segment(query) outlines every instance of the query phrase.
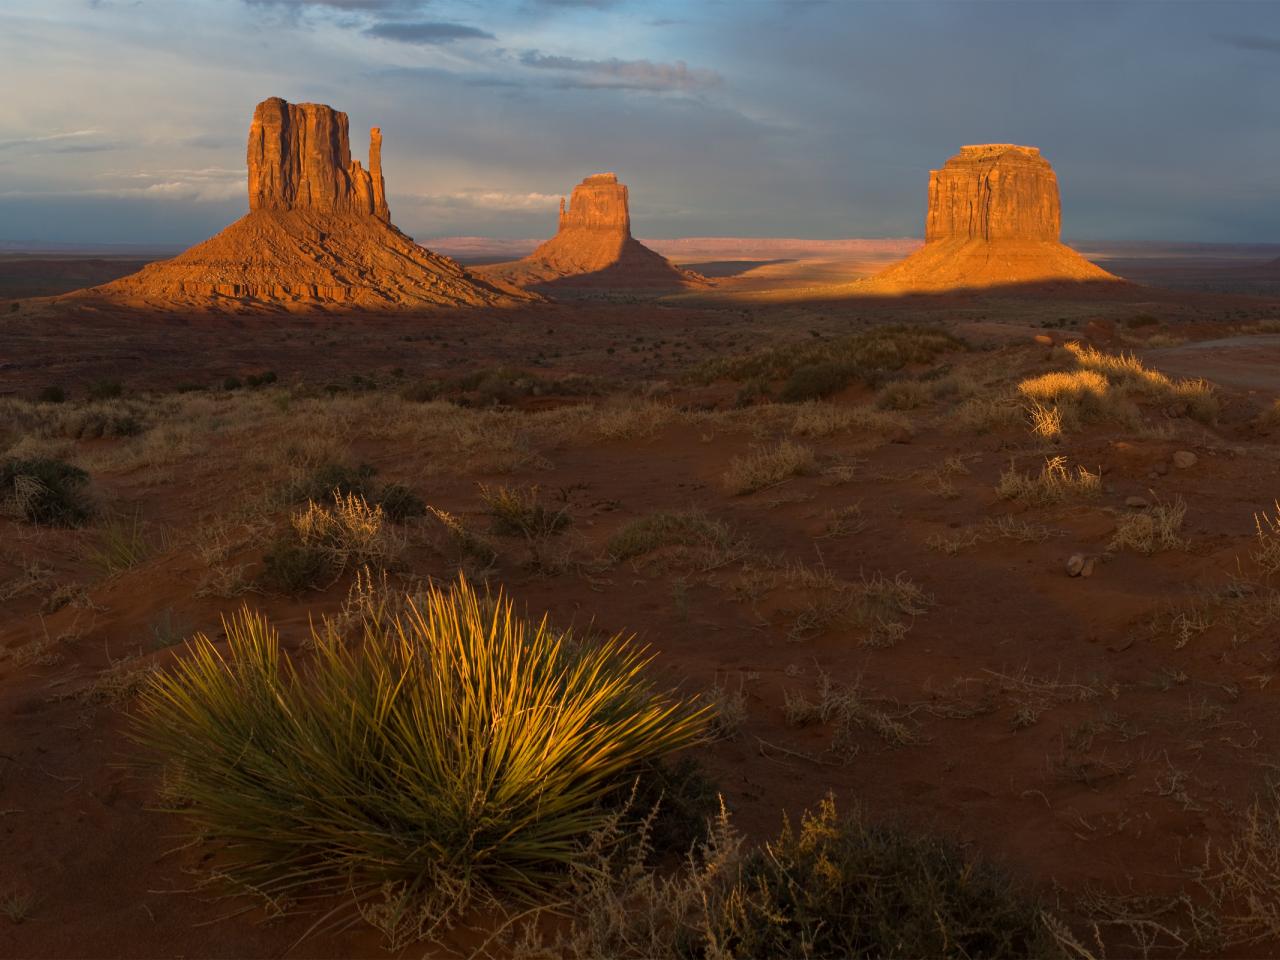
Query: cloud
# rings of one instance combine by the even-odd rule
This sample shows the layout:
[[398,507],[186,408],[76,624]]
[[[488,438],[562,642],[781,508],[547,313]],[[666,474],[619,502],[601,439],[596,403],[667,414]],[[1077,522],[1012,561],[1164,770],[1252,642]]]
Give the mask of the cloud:
[[433,45],[446,44],[462,39],[495,39],[493,34],[472,26],[458,23],[438,21],[383,21],[374,24],[363,31],[366,36],[403,43],[423,45]]
[[438,208],[513,212],[533,210],[551,210],[557,208],[562,194],[550,194],[535,192],[512,192],[478,189],[470,189],[441,194],[417,194],[406,198],[428,206]]
[[564,75],[559,80],[560,86],[590,88],[615,88],[657,91],[671,91],[690,92],[719,86],[724,80],[716,71],[688,67],[685,62],[661,63],[646,60],[622,60],[615,58],[604,60],[586,60],[563,56],[543,54],[537,51],[527,51],[520,56],[520,61],[524,66],[536,69],[556,71]]
[[[31,137],[0,140],[0,150],[35,146],[50,152],[91,152],[95,150],[109,149],[115,144],[101,143],[95,144],[77,143],[82,139],[99,135],[102,132],[94,127],[80,130],[70,131]],[[42,146],[50,144],[54,146]]]
[[278,7],[297,11],[314,10],[330,10],[348,13],[384,14],[409,12],[419,10],[425,5],[424,0],[243,0],[249,6]]
[[1280,38],[1274,37],[1235,35],[1229,36],[1218,36],[1218,40],[1237,49],[1275,53],[1280,53]]

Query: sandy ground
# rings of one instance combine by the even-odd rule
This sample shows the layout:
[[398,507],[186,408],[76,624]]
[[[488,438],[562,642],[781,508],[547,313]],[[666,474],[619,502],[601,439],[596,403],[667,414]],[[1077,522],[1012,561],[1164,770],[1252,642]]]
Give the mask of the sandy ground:
[[[705,295],[633,302],[605,299],[500,311],[398,315],[229,317],[27,312],[0,315],[0,390],[14,403],[56,383],[77,399],[98,379],[120,379],[146,427],[138,436],[96,439],[32,434],[31,421],[10,417],[0,439],[85,462],[99,503],[144,518],[155,546],[139,565],[108,577],[89,559],[100,529],[59,532],[0,519],[0,890],[31,897],[21,923],[0,918],[0,956],[273,957],[383,955],[367,928],[300,940],[312,917],[268,920],[255,902],[206,885],[214,853],[186,842],[174,817],[156,811],[158,782],[132,768],[130,679],[176,655],[171,640],[201,630],[218,637],[220,615],[245,601],[272,614],[291,649],[301,647],[309,617],[339,608],[349,582],[293,600],[254,590],[238,598],[203,594],[211,524],[237,531],[228,562],[256,573],[269,526],[284,524],[288,506],[268,503],[289,445],[310,434],[485,531],[479,481],[563,491],[574,525],[554,547],[563,565],[534,567],[525,544],[495,537],[501,557],[489,576],[534,613],[636,633],[657,651],[656,673],[687,692],[740,690],[747,713],[734,735],[694,751],[745,831],[758,840],[830,791],[878,818],[949,835],[1002,865],[1083,931],[1098,922],[1114,956],[1131,955],[1132,931],[1100,921],[1089,891],[1170,895],[1189,886],[1185,868],[1239,830],[1239,817],[1280,763],[1279,650],[1270,607],[1271,578],[1254,562],[1255,514],[1272,508],[1280,466],[1269,409],[1280,396],[1279,337],[1262,332],[1280,313],[1276,300],[1149,290],[1111,300],[1039,294],[833,301],[813,292],[876,268],[869,260],[738,261],[718,260],[721,286]],[[1216,383],[1222,410],[1207,424],[1159,403],[1142,406],[1141,426],[1093,423],[1046,444],[1019,419],[984,430],[964,426],[963,396],[939,395],[901,413],[902,429],[801,433],[789,404],[737,408],[741,384],[689,376],[708,360],[901,323],[942,325],[966,344],[893,377],[917,381],[959,376],[979,397],[1007,395],[1021,379],[1071,365],[1050,343],[1081,337],[1111,351],[1136,350],[1155,369]],[[615,397],[523,397],[493,414],[496,445],[466,446],[437,409],[398,399],[404,383],[514,366],[548,379],[576,373],[602,379]],[[631,518],[689,507],[729,524],[745,543],[741,556],[711,570],[672,554],[619,563],[602,560],[607,539]],[[880,578],[904,578],[922,591],[919,613],[893,615],[894,642],[871,643],[865,627],[821,614],[824,596]],[[895,722],[895,736],[860,727],[839,744],[830,724],[789,724],[785,697],[814,694],[824,673]],[[1001,499],[995,490],[1005,470],[1035,471],[1053,454],[1102,474],[1099,497],[1038,506]],[[815,467],[747,496],[732,496],[721,477],[734,458],[786,437],[811,448]],[[1151,553],[1107,548],[1132,499],[1187,505],[1180,546]],[[643,407],[654,397],[666,412],[622,437],[550,429],[545,418],[575,405]],[[265,392],[200,393],[203,413],[183,433],[173,388],[271,369],[280,381]],[[411,531],[400,575],[448,579],[458,568],[425,527]],[[841,410],[877,403],[872,387],[855,385],[819,404]],[[1075,552],[1100,558],[1091,578],[1068,577],[1063,564]],[[989,534],[997,520],[1037,531],[1025,540]],[[1280,943],[1265,941],[1246,953],[1274,956]],[[1179,450],[1197,455],[1189,469],[1173,465]]]

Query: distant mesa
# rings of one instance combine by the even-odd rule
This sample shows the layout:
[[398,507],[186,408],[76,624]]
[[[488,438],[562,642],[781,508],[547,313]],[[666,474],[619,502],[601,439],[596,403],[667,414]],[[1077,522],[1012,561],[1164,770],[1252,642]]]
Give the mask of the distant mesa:
[[924,248],[856,286],[860,291],[892,293],[1064,282],[1121,281],[1060,242],[1061,216],[1059,192],[1055,172],[1037,148],[1007,144],[966,145],[940,169],[931,171]]
[[573,287],[630,289],[676,289],[709,284],[705,277],[682,269],[635,239],[631,233],[628,189],[613,172],[590,175],[574,188],[567,206],[561,198],[558,233],[521,260],[476,268],[481,275],[522,286]]
[[368,170],[350,156],[347,115],[322,104],[294,104],[272,97],[257,105],[250,128],[247,149],[249,213],[210,239],[169,260],[157,262],[128,277],[72,295],[150,307],[309,309],[330,306],[372,308],[502,304],[531,298],[530,294],[511,288],[503,288],[470,273],[454,261],[423,248],[391,224],[381,165],[381,130],[372,129]]

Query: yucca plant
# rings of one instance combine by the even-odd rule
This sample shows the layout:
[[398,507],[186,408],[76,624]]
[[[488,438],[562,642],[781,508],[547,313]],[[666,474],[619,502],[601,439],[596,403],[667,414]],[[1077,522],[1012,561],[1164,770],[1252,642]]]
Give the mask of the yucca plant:
[[245,609],[225,622],[226,652],[200,633],[170,671],[153,676],[141,696],[133,735],[169,764],[182,812],[208,838],[225,844],[225,873],[280,903],[349,890],[359,899],[388,891],[429,904],[448,898],[454,911],[477,896],[502,893],[535,900],[562,877],[583,841],[610,816],[603,802],[637,764],[694,743],[705,735],[707,707],[655,691],[642,676],[651,657],[623,635],[594,644],[514,614],[509,598],[480,596],[462,578],[447,592],[434,588],[394,613],[379,605],[365,610],[358,641],[313,628],[315,660],[299,666],[282,652],[276,632],[263,616]]

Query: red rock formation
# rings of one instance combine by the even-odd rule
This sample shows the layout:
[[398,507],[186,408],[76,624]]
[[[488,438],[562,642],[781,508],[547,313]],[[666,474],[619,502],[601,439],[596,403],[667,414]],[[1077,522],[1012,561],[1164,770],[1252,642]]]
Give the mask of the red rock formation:
[[1061,215],[1056,175],[1037,148],[1005,144],[963,146],[940,170],[931,171],[925,245],[920,251],[856,286],[867,291],[903,292],[1006,285],[1119,280],[1059,242]]
[[150,264],[138,273],[76,295],[157,307],[312,308],[329,304],[370,307],[492,304],[530,298],[530,294],[484,281],[450,259],[423,249],[390,223],[381,166],[381,130],[372,128],[368,171],[350,157],[347,115],[320,104],[292,104],[273,97],[256,106],[247,147],[249,214],[208,240],[169,260]]
[[574,188],[568,206],[561,199],[558,233],[521,260],[478,268],[483,275],[524,286],[540,285],[629,289],[679,288],[692,284],[706,284],[706,279],[680,268],[631,237],[628,188],[619,182],[615,173],[590,175]]

